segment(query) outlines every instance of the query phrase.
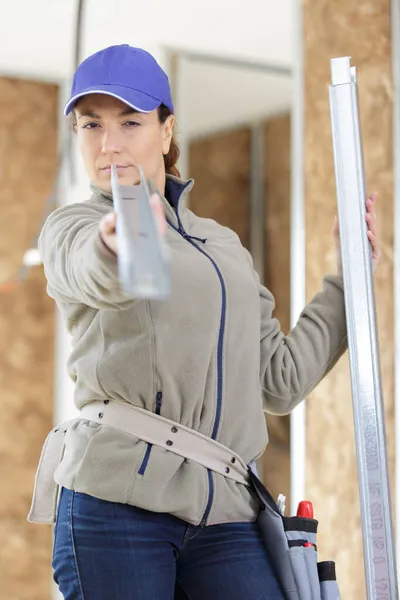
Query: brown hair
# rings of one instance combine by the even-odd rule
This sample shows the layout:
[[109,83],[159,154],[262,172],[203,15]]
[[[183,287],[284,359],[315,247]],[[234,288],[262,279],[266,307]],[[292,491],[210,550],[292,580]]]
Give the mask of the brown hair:
[[[170,147],[168,154],[164,155],[164,162],[166,174],[169,174],[180,178],[180,173],[176,165],[180,154],[180,150],[173,134]],[[172,114],[169,108],[163,104],[161,104],[158,109],[158,115],[160,123],[164,123],[171,114]],[[76,132],[77,122],[75,112],[73,109],[71,115],[72,125],[73,131]]]
[[[168,154],[164,156],[164,160],[165,170],[167,174],[173,175],[180,178],[180,173],[176,165],[180,154],[180,150],[178,145],[173,134],[170,147]],[[158,114],[160,123],[164,123],[168,117],[172,114],[169,108],[162,103],[158,109]]]

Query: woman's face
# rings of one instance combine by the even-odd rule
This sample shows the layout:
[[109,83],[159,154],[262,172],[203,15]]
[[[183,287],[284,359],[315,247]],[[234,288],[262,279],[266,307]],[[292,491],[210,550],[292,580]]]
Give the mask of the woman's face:
[[76,128],[80,150],[82,154],[86,169],[92,183],[107,192],[111,192],[111,164],[117,165],[119,181],[123,185],[131,185],[139,183],[139,174],[135,165],[141,165],[147,179],[152,179],[161,193],[165,191],[165,171],[163,155],[168,153],[173,133],[174,117],[169,115],[165,123],[160,123],[157,110],[147,113],[136,112],[115,97],[99,94],[91,94],[82,98],[75,107]]

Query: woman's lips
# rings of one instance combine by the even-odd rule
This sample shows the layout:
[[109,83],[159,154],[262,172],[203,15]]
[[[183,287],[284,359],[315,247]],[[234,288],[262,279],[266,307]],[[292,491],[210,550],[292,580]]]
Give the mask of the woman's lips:
[[[131,167],[129,166],[131,165],[126,166],[116,165],[117,172],[118,171],[120,171],[124,170]],[[109,173],[111,172],[111,166],[107,166],[102,168],[99,170]]]

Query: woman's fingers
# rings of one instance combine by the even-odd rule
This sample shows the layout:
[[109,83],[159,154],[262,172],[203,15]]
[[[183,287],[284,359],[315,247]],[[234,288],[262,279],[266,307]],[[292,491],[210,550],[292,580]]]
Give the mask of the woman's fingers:
[[111,234],[115,232],[116,226],[116,214],[117,213],[113,212],[108,214],[102,219],[102,231],[106,234]]
[[368,228],[367,234],[369,241],[371,245],[372,253],[374,271],[380,260],[381,256],[381,249],[380,238],[378,230],[377,221],[376,209],[377,193],[373,193],[368,199],[366,205],[367,210],[366,219],[367,224]]
[[376,220],[372,214],[367,212],[366,219],[368,225],[369,233],[373,233],[375,236],[377,233],[377,225]]
[[376,208],[375,209],[378,194],[375,192],[367,199],[366,206],[367,210],[367,214],[370,214],[373,218],[375,222],[377,221]]

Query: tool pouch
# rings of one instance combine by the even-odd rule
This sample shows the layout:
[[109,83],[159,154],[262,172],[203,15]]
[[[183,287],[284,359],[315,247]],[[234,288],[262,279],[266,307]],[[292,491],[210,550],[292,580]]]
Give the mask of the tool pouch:
[[[252,488],[261,505],[258,519],[258,523],[262,537],[272,565],[276,573],[286,600],[340,600],[340,596],[336,581],[332,576],[332,567],[327,568],[325,563],[318,564],[317,560],[316,537],[318,525],[318,521],[299,517],[283,517],[269,492],[253,472],[249,470]],[[331,565],[335,563],[327,563]]]
[[326,561],[318,563],[318,570],[320,582],[321,596],[321,600],[340,600],[340,594],[336,579],[336,574],[335,563],[332,561]]

